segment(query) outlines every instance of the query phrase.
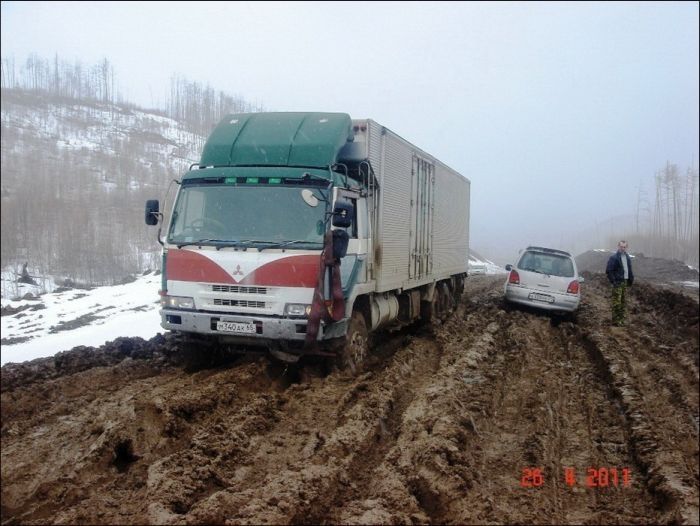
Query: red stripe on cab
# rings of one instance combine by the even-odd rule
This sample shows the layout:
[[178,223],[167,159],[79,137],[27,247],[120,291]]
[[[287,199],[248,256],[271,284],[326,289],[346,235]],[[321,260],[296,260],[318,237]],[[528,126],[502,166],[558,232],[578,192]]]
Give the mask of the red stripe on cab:
[[316,287],[320,262],[320,255],[298,255],[281,258],[263,265],[246,276],[240,283],[248,285],[271,286],[306,287],[311,288]]
[[235,284],[266,286],[306,287],[311,288],[316,286],[320,262],[319,255],[299,255],[284,257],[266,263],[251,272],[242,280],[238,283],[222,266],[195,251],[181,250],[169,250],[166,261],[167,280],[197,282]]
[[166,261],[167,276],[168,280],[235,284],[236,282],[222,267],[208,258],[195,252],[184,250],[169,250]]

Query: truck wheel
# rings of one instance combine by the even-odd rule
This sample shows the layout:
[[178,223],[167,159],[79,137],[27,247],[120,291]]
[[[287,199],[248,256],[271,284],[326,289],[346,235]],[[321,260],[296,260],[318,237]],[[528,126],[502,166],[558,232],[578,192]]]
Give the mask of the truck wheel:
[[440,286],[440,318],[442,321],[446,320],[449,315],[452,311],[454,307],[454,300],[450,290],[446,283],[443,282]]
[[336,357],[336,364],[340,370],[348,370],[354,375],[359,374],[362,370],[365,361],[367,357],[369,347],[368,342],[368,333],[364,316],[358,311],[353,311],[348,327],[345,342],[339,351]]
[[184,333],[178,337],[178,346],[180,353],[181,362],[187,371],[197,371],[215,365],[222,360],[222,351],[212,338]]
[[429,301],[425,301],[421,302],[421,319],[424,324],[428,325],[436,323],[441,317],[440,311],[441,307],[440,295],[437,285],[433,292],[432,299]]
[[459,278],[456,283],[455,291],[454,295],[455,307],[460,303],[464,290],[464,282],[463,278]]

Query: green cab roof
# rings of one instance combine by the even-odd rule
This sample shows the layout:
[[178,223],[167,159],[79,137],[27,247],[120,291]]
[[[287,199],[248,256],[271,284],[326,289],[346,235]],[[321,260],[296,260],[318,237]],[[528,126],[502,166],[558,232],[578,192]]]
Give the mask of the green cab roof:
[[345,144],[353,140],[352,122],[349,115],[340,113],[270,112],[268,113],[253,113],[231,114],[223,118],[206,141],[199,165],[203,167],[208,166],[273,166],[328,167],[336,162],[338,153]]

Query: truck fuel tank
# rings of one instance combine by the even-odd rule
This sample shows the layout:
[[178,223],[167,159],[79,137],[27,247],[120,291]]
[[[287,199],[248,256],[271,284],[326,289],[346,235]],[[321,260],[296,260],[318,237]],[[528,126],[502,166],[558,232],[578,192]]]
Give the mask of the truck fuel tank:
[[398,317],[399,309],[399,303],[397,297],[393,294],[383,294],[379,295],[374,295],[371,302],[372,326],[372,330],[373,330],[394,320]]

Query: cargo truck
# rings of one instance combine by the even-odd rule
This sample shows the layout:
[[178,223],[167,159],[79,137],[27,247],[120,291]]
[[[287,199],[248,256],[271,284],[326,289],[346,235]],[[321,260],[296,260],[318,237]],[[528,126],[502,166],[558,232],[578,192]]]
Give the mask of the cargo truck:
[[397,328],[420,320],[429,323],[444,319],[463,292],[468,267],[470,180],[371,119],[352,120],[346,113],[239,113],[224,117],[206,141],[199,163],[191,166],[178,183],[177,195],[166,217],[157,199],[146,202],[146,224],[161,225],[157,235],[162,246],[161,327],[182,333],[187,345],[203,352],[212,346],[261,349],[290,363],[307,354],[330,356],[340,367],[360,370],[369,350],[368,334],[382,327]]

